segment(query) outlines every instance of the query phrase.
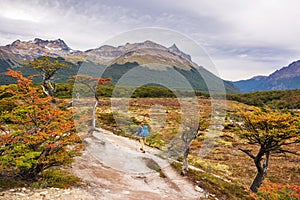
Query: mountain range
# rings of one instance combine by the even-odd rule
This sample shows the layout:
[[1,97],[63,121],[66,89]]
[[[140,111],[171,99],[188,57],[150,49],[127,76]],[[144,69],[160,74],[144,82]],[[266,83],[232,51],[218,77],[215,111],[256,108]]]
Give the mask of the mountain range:
[[[27,67],[24,67],[24,63],[29,60],[43,56],[49,56],[66,62],[73,67],[70,69],[62,69],[62,72],[56,75],[57,82],[65,82],[69,76],[76,75],[82,63],[89,61],[105,66],[109,66],[104,74],[113,78],[115,83],[119,80],[122,75],[137,66],[143,66],[149,70],[162,72],[171,69],[175,69],[185,77],[195,89],[203,91],[208,91],[208,84],[213,84],[221,80],[221,79],[210,72],[203,67],[193,62],[191,56],[182,51],[174,44],[168,48],[164,46],[148,40],[143,42],[130,44],[130,43],[116,47],[108,45],[104,45],[97,48],[91,49],[84,51],[75,50],[69,47],[62,39],[52,40],[45,40],[37,38],[29,41],[23,41],[17,40],[12,43],[5,46],[0,46],[0,84],[8,84],[14,81],[4,75],[8,68],[18,69],[26,75],[30,75],[37,72]],[[292,63],[276,71],[268,76],[256,76],[250,79],[232,82],[228,81],[223,81],[226,91],[231,93],[250,92],[272,90],[300,89],[300,60]],[[164,75],[164,79],[172,79],[168,73],[158,73],[158,77]],[[212,89],[218,91],[218,85]],[[208,80],[213,81],[207,84]]]
[[31,60],[32,58],[36,58],[41,56],[60,57],[75,55],[81,52],[79,51],[75,51],[68,47],[63,40],[59,39],[50,41],[48,40],[44,40],[37,38],[33,39],[35,40],[29,41],[23,41],[17,40],[12,43],[5,46],[0,46],[0,72],[4,72],[8,68],[22,67],[22,64],[27,60]]
[[[171,47],[167,47],[148,40],[140,43],[128,43],[117,47],[106,45],[84,51],[74,50],[69,47],[62,39],[52,40],[43,40],[36,37],[34,40],[26,41],[17,40],[12,43],[5,46],[0,46],[0,84],[8,84],[13,81],[4,75],[8,68],[17,69],[21,71],[27,76],[38,72],[28,67],[24,67],[24,64],[33,58],[38,58],[42,56],[49,56],[67,63],[72,66],[70,69],[63,69],[57,73],[55,79],[59,82],[65,82],[71,76],[77,74],[80,67],[86,67],[85,63],[91,63],[99,70],[105,70],[102,77],[112,77],[115,84],[125,74],[130,70],[139,66],[144,70],[142,75],[138,75],[132,79],[144,79],[149,73],[156,79],[164,80],[163,83],[178,87],[177,89],[189,89],[179,80],[175,80],[174,71],[184,77],[194,89],[202,91],[219,92],[225,86],[226,91],[230,93],[237,93],[241,92],[231,83],[223,80],[213,74],[203,67],[193,62],[191,56],[183,52],[174,43]],[[90,75],[94,75],[92,71]]]
[[232,83],[241,90],[241,92],[245,93],[258,91],[275,90],[300,89],[300,60],[293,62],[287,66],[281,68],[281,69],[277,70],[268,76],[256,76],[250,79],[233,82]]

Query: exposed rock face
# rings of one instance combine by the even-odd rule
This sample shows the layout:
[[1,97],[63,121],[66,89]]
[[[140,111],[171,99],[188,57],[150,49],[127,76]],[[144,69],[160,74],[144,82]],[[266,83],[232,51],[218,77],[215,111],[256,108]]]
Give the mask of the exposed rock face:
[[33,39],[35,40],[27,41],[23,41],[17,40],[13,42],[13,43],[0,48],[7,53],[12,53],[19,59],[30,59],[41,56],[47,56],[56,57],[61,56],[59,57],[74,55],[80,53],[80,51],[77,51],[73,50],[69,47],[68,47],[64,41],[60,39],[54,40],[44,40],[37,38]]
[[300,75],[300,60],[293,62],[287,66],[282,68],[281,69],[276,71],[270,75],[267,79],[269,81],[273,81],[285,78],[290,78],[299,77]]
[[[122,63],[131,62],[135,60],[141,65],[149,63],[156,63],[161,60],[163,62],[159,64],[171,66],[181,63],[182,66],[186,68],[188,66],[195,66],[195,63],[192,63],[191,56],[182,52],[178,48],[175,44],[169,48],[163,46],[152,41],[146,40],[145,42],[137,43],[127,43],[118,47],[114,47],[109,45],[105,45],[95,49],[91,49],[86,51],[82,53],[83,57],[87,57],[100,63],[109,64],[118,63],[118,64]],[[137,59],[137,57],[143,57],[143,59]]]
[[53,40],[43,40],[36,37],[34,40],[24,41],[17,40],[8,45],[0,47],[0,59],[6,60],[9,59],[17,61],[19,60],[30,59],[41,56],[60,57],[65,57],[72,62],[73,61],[84,61],[87,59],[95,61],[104,64],[109,64],[131,62],[138,57],[144,57],[137,60],[137,63],[142,64],[161,62],[162,65],[175,66],[181,68],[180,65],[184,68],[188,68],[188,66],[195,66],[197,65],[191,61],[191,56],[179,50],[175,44],[168,48],[154,42],[148,40],[140,43],[129,43],[116,47],[108,45],[104,45],[98,48],[88,50],[83,52],[74,50],[67,46],[65,42],[61,39]]
[[238,81],[232,83],[236,86],[243,92],[252,92],[256,91],[273,90],[300,89],[300,60],[298,61],[292,62],[292,63],[285,67],[280,68],[282,69],[277,70],[268,76],[257,76],[247,80]]
[[[82,63],[89,65],[90,64],[97,68],[96,70],[103,69],[107,67],[106,72],[107,77],[112,77],[115,84],[120,79],[122,75],[137,66],[141,66],[145,72],[141,72],[142,74],[136,77],[143,77],[143,74],[150,72],[155,76],[156,80],[165,80],[169,82],[163,84],[171,84],[178,89],[189,89],[192,87],[197,90],[208,91],[208,85],[215,85],[210,90],[214,92],[219,92],[224,86],[220,86],[219,83],[224,83],[221,79],[202,67],[192,61],[191,56],[183,52],[174,44],[169,48],[148,40],[136,43],[128,43],[116,47],[108,45],[105,45],[98,48],[88,50],[83,52],[79,51],[75,51],[68,47],[64,41],[60,39],[54,40],[44,40],[36,38],[32,41],[23,41],[17,40],[11,44],[0,47],[0,78],[1,72],[5,72],[7,68],[23,67],[24,60],[28,60],[42,56],[58,57],[62,57],[68,62],[74,65],[73,69],[64,72],[59,80],[63,81],[67,80],[69,76],[75,75]],[[173,80],[174,76],[179,73],[190,83],[183,87],[182,82]],[[224,82],[226,89],[232,93],[240,92],[230,83]],[[9,79],[4,79],[0,84],[7,84],[11,83]],[[173,75],[170,74],[172,70]]]
[[187,54],[183,53],[185,52],[180,51],[176,45],[177,44],[173,44],[172,46],[168,48],[170,52],[171,52],[184,58],[192,62],[191,56]]

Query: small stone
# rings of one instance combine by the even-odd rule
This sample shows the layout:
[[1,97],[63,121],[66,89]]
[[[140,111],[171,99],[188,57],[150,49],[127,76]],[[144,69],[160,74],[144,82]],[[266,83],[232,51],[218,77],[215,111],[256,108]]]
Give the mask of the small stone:
[[14,194],[24,197],[26,196],[26,194],[18,192]]
[[11,189],[8,191],[12,192],[15,192],[15,189]]
[[198,192],[203,193],[204,191],[202,188],[197,185],[196,187],[195,185],[195,190]]
[[44,196],[44,197],[49,193],[47,191],[44,191],[39,193],[41,195],[39,196]]
[[32,199],[36,198],[40,198],[40,194],[36,192],[37,193],[35,193],[31,195]]
[[130,194],[130,192],[128,191],[123,191],[122,194]]
[[68,195],[72,193],[70,191],[66,191],[62,194]]

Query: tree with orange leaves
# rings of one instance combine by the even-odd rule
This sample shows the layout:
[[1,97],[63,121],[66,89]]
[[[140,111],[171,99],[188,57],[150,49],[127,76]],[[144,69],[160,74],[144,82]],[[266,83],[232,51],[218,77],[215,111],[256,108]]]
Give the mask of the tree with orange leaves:
[[50,101],[52,97],[43,95],[43,92],[32,86],[32,77],[24,78],[20,72],[9,70],[6,75],[11,76],[17,80],[17,84],[7,91],[13,95],[12,97],[16,105],[11,112],[4,113],[0,118],[2,126],[2,131],[0,134],[0,158],[2,166],[15,174],[20,175],[24,178],[29,179],[35,179],[39,173],[54,166],[58,166],[68,164],[72,162],[74,156],[79,155],[83,147],[80,138],[76,133],[71,111],[54,109]]

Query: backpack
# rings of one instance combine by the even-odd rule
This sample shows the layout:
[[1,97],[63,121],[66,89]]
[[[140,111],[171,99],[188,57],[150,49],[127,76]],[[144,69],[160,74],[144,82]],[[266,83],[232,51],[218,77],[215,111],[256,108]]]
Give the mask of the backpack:
[[141,136],[145,137],[149,135],[148,126],[146,125],[142,126],[140,126],[141,132]]

